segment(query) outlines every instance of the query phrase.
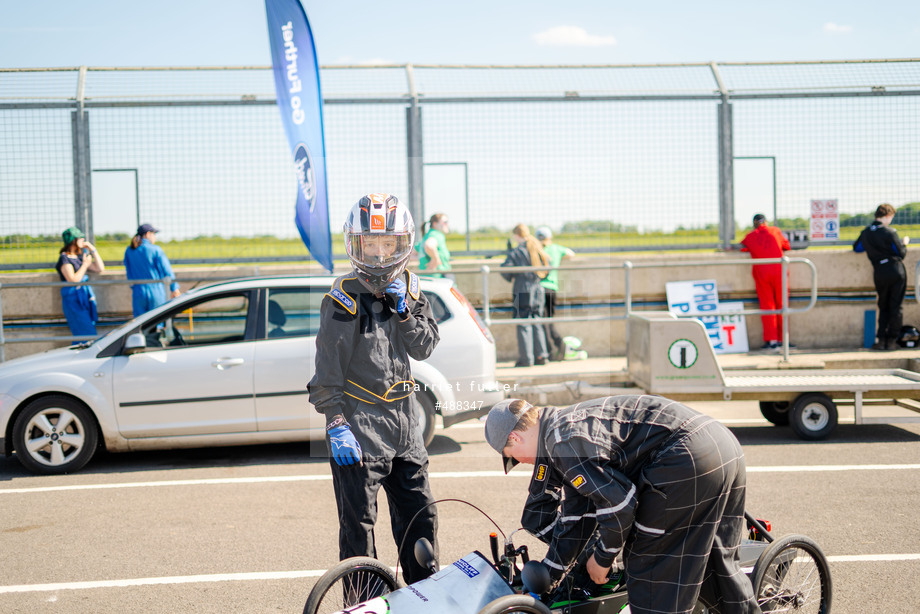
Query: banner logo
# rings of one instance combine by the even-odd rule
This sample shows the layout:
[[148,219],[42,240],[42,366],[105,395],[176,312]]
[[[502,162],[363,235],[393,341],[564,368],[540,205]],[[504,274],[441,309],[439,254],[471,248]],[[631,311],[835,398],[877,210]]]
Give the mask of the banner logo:
[[315,177],[313,164],[308,150],[303,144],[299,144],[296,149],[294,156],[295,170],[301,192],[308,204],[311,214],[315,205],[316,189]]

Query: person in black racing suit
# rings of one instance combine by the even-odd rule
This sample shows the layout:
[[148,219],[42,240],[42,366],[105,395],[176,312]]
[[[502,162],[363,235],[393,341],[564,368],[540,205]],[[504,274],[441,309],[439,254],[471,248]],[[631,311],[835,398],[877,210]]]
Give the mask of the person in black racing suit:
[[873,278],[878,297],[878,318],[877,341],[871,348],[875,350],[896,350],[895,342],[902,329],[902,305],[907,285],[906,273],[903,261],[906,255],[909,238],[901,239],[895,229],[890,227],[896,211],[892,205],[884,203],[877,207],[874,221],[862,231],[853,245],[853,251],[866,253],[874,269]]
[[[337,279],[321,304],[321,321],[316,340],[315,373],[308,386],[310,401],[326,418],[334,489],[340,522],[339,559],[355,556],[376,556],[374,535],[378,489],[383,486],[389,501],[392,531],[397,547],[405,543],[399,557],[407,584],[431,575],[414,560],[413,547],[418,538],[427,538],[437,548],[437,516],[428,481],[428,458],[422,436],[409,359],[425,360],[440,340],[429,302],[420,291],[418,277],[405,269],[414,241],[414,225],[407,209],[393,195],[371,194],[362,198],[353,208],[345,224],[346,247],[355,272]],[[419,516],[408,526],[415,513]]]
[[[537,408],[520,399],[508,399],[491,408],[485,428],[487,442],[502,455],[505,472],[520,461],[535,465],[522,518],[523,527],[550,545],[545,560],[556,586],[571,569],[581,553],[590,580],[604,585],[616,556],[622,551],[630,609],[634,614],[691,613],[700,598],[716,613],[760,614],[750,582],[740,569],[738,554],[744,528],[745,466],[743,454],[736,438],[720,422],[666,398],[643,395],[627,395],[597,399],[562,408],[551,407]],[[590,556],[585,550],[590,541],[594,542]]]

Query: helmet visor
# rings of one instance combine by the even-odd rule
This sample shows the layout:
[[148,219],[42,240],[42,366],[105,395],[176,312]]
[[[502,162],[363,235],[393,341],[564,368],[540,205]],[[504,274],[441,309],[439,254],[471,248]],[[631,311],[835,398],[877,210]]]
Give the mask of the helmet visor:
[[359,234],[346,234],[346,249],[349,257],[355,263],[371,269],[380,269],[399,264],[404,261],[412,249],[412,237],[410,233],[397,233]]

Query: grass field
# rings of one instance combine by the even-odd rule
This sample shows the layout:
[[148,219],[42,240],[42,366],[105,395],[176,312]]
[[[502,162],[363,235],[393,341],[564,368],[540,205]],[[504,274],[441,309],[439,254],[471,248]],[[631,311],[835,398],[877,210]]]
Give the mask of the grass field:
[[[229,260],[245,264],[247,258],[278,258],[291,257],[290,263],[301,261],[308,253],[300,239],[279,239],[274,237],[232,238],[209,237],[159,243],[173,263],[190,260],[220,263]],[[613,249],[621,254],[628,253],[630,246],[646,252],[650,248],[672,251],[685,249],[689,246],[704,244],[716,245],[719,240],[715,230],[683,230],[672,233],[650,233],[644,234],[609,232],[581,233],[560,233],[554,236],[555,242],[575,250],[605,248]],[[60,243],[45,242],[26,245],[0,245],[0,268],[14,269],[17,265],[47,263],[50,271],[56,261],[60,248]],[[510,234],[473,234],[469,246],[472,251],[505,251]],[[120,267],[127,243],[123,241],[103,241],[95,243],[106,265]],[[455,254],[466,251],[466,236],[452,233],[447,239],[449,250]],[[332,235],[333,251],[337,259],[345,257],[344,246],[341,235]],[[862,228],[844,227],[841,232],[843,240],[851,242],[855,240]],[[920,225],[897,226],[901,236],[917,236],[920,232]],[[743,230],[736,235],[735,242],[740,241],[744,234]],[[816,245],[808,249],[827,249]]]

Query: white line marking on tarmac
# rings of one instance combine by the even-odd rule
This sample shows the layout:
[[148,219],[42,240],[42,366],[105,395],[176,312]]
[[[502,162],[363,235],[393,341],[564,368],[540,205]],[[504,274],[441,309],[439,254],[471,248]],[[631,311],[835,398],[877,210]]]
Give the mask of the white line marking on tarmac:
[[130,579],[58,583],[0,586],[0,594],[7,593],[41,592],[65,590],[80,590],[104,588],[119,588],[148,585],[219,582],[224,581],[238,581],[292,579],[321,576],[326,570],[304,570],[302,571],[238,573],[224,574],[211,574],[191,576],[158,577]]
[[[297,579],[321,576],[326,570],[302,570],[292,571],[210,574],[191,576],[158,577],[130,579],[18,585],[0,586],[0,594],[11,593],[52,592],[66,590],[78,590],[133,587],[137,586],[218,582],[227,581],[239,581]],[[896,562],[920,560],[920,554],[870,554],[868,555],[846,555],[828,556],[830,563],[874,562]]]
[[[0,489],[0,495],[44,493],[48,492],[176,486],[215,485],[261,483],[319,481],[331,481],[331,475],[327,474],[314,475],[268,476],[260,476],[241,478],[222,478],[119,483],[68,485],[44,487]],[[791,473],[814,472],[909,470],[920,470],[920,464],[892,464],[884,465],[876,465],[776,466],[747,467],[747,473]],[[428,475],[432,479],[452,479],[506,477],[502,471],[466,471],[464,472],[433,472]],[[512,471],[508,476],[529,478],[532,473],[528,471]]]

